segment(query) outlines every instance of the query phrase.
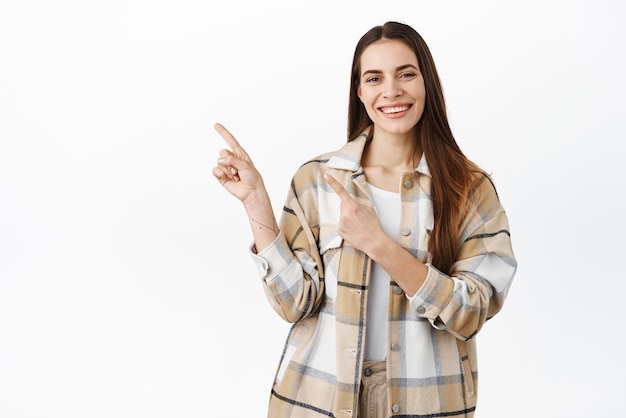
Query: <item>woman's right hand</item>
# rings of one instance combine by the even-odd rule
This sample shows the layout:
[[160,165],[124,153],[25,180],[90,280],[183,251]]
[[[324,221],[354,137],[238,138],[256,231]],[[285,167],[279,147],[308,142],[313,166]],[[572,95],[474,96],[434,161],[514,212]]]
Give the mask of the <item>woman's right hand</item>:
[[216,123],[214,127],[218,133],[222,136],[229,148],[220,150],[217,164],[212,170],[213,175],[226,189],[229,192],[244,204],[250,200],[255,200],[257,193],[266,193],[262,177],[254,165],[249,156],[234,137],[223,125]]
[[276,222],[270,200],[261,176],[248,155],[233,136],[225,127],[218,123],[213,126],[226,142],[229,148],[220,150],[216,166],[212,169],[212,173],[221,184],[233,195],[242,202],[247,213],[254,238],[256,250],[261,251],[274,241],[279,232],[279,228]]

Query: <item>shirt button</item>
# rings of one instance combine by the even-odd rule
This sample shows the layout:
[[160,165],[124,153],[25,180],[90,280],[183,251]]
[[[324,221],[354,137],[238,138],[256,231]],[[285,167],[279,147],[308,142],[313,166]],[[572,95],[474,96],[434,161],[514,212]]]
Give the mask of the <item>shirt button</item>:
[[394,287],[393,291],[395,295],[400,295],[404,292],[403,291],[399,286],[394,286]]
[[364,371],[364,375],[368,377],[372,375],[372,370],[370,368],[366,368]]
[[398,404],[394,404],[392,407],[392,412],[396,413],[400,411],[400,406]]
[[426,310],[425,307],[421,306],[416,309],[416,310],[418,314],[424,314]]
[[400,347],[400,345],[399,344],[394,342],[395,343],[391,344],[391,350],[394,351],[399,351]]
[[407,236],[411,234],[411,230],[408,228],[404,228],[401,230],[401,234],[404,236]]
[[411,189],[413,186],[413,181],[409,180],[406,180],[404,183],[404,187],[407,189]]

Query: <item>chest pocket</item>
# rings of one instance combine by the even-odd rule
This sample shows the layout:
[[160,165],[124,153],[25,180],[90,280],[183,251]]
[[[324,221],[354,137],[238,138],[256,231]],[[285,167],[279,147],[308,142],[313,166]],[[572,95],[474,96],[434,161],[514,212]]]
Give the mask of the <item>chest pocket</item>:
[[320,254],[324,263],[325,297],[334,303],[336,299],[339,261],[341,257],[341,250],[343,243],[343,239],[338,235],[337,226],[333,224],[329,224],[320,226],[319,246],[320,250]]

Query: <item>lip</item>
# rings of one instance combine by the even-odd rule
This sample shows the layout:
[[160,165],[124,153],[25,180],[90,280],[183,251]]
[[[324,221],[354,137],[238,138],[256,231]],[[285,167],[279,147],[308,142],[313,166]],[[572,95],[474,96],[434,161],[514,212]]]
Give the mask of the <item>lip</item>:
[[395,118],[404,116],[411,108],[414,105],[410,103],[396,103],[387,105],[381,106],[376,109],[379,111],[386,117]]

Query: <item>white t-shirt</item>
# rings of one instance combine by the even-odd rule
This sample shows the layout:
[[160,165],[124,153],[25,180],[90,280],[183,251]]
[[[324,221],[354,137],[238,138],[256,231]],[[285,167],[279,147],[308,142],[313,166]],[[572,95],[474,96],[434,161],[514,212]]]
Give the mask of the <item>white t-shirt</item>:
[[[390,277],[384,269],[373,261],[368,300],[366,338],[364,355],[365,361],[380,361],[385,359],[387,354],[388,310],[390,283]],[[395,240],[400,227],[401,207],[400,193],[392,192],[380,189],[368,184],[371,192],[375,209],[382,226],[386,233]]]

